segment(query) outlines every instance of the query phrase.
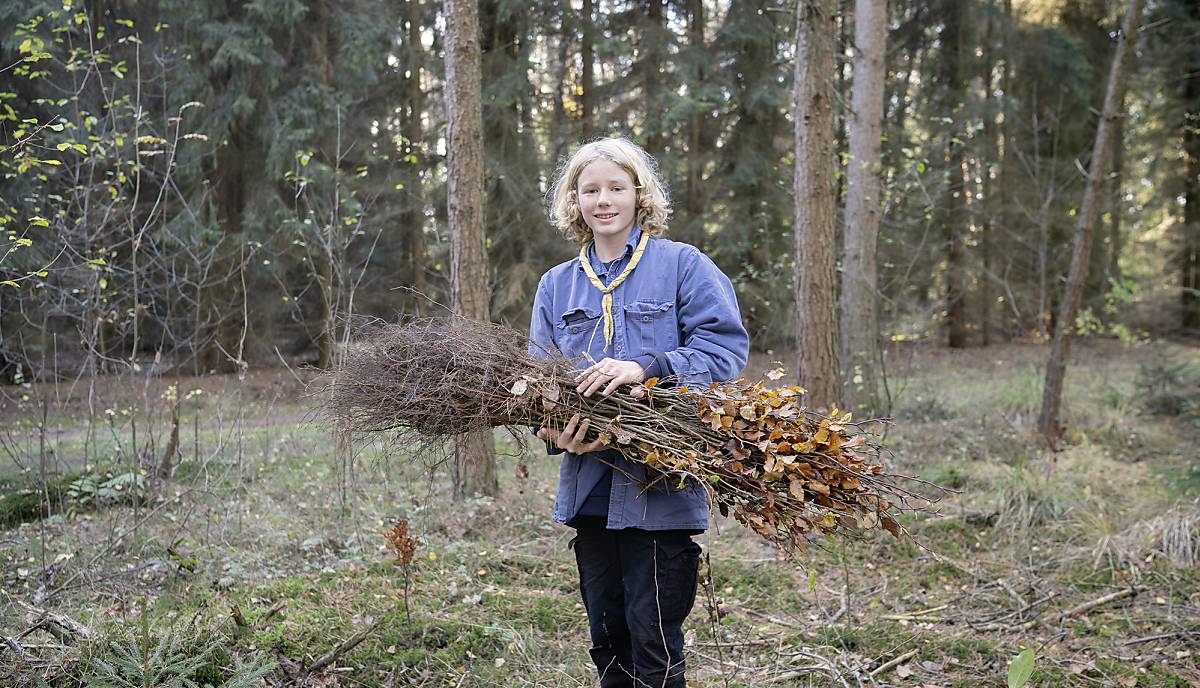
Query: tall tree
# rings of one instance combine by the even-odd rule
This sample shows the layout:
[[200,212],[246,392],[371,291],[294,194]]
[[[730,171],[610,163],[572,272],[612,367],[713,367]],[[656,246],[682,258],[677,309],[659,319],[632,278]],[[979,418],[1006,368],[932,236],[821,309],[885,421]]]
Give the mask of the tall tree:
[[970,11],[969,0],[947,0],[943,6],[944,21],[940,38],[942,45],[942,93],[946,116],[958,111],[952,135],[946,138],[945,147],[947,183],[945,188],[944,225],[947,241],[947,259],[945,296],[946,302],[947,344],[953,348],[965,347],[967,342],[967,287],[966,242],[970,221],[967,204],[966,181],[966,131],[963,107],[973,45],[970,39]]
[[796,54],[794,80],[795,166],[794,276],[797,362],[796,369],[800,384],[807,389],[811,406],[828,408],[836,403],[838,394],[836,349],[837,329],[834,266],[835,237],[834,214],[835,196],[834,117],[830,76],[833,72],[836,29],[833,0],[800,0],[796,18]]
[[[1182,90],[1183,110],[1183,153],[1182,168],[1184,179],[1184,210],[1179,267],[1181,294],[1181,326],[1190,329],[1200,328],[1200,49],[1193,42],[1188,49],[1190,53],[1184,73]],[[1200,28],[1200,4],[1191,3],[1186,17],[1188,25]]]
[[1110,71],[1103,109],[1092,152],[1084,195],[1077,218],[1070,268],[1056,323],[1047,367],[1038,429],[1053,445],[1060,432],[1060,416],[1063,384],[1073,328],[1086,278],[1093,232],[1100,205],[1099,194],[1103,187],[1108,168],[1112,134],[1116,120],[1123,116],[1126,82],[1136,45],[1136,41],[1144,0],[1130,0],[1124,19]]
[[585,141],[590,140],[594,134],[595,100],[594,52],[595,42],[594,17],[593,0],[582,0],[581,59],[580,103],[582,124],[582,136]]
[[782,345],[791,335],[778,313],[789,306],[777,286],[786,280],[792,267],[783,259],[791,249],[788,227],[788,158],[791,153],[786,115],[793,93],[786,87],[787,72],[778,56],[795,28],[786,23],[768,0],[732,3],[715,37],[712,50],[728,56],[728,66],[718,72],[727,103],[719,137],[718,168],[711,177],[718,184],[708,196],[724,225],[737,230],[718,232],[705,244],[716,262],[731,275],[746,324],[754,341],[764,348]]
[[849,131],[848,183],[843,234],[844,244],[840,317],[842,402],[849,408],[873,414],[882,410],[878,364],[879,336],[876,295],[877,291],[876,247],[880,222],[880,174],[885,68],[884,60],[886,36],[887,0],[856,0],[852,96]]
[[[448,219],[450,239],[450,279],[453,310],[457,315],[483,321],[490,319],[483,199],[483,154],[479,14],[477,0],[445,0],[446,28],[445,59],[446,63],[447,171]],[[474,494],[496,495],[498,488],[491,432],[484,430],[461,435],[455,440],[454,493],[458,499]]]
[[703,177],[706,158],[705,154],[710,145],[706,116],[713,108],[706,101],[709,96],[706,80],[707,66],[711,58],[706,49],[705,40],[705,19],[704,4],[702,0],[687,0],[686,7],[688,23],[687,36],[687,47],[680,54],[688,96],[687,143],[683,229],[682,238],[704,249],[703,219],[705,204]]
[[422,76],[423,46],[421,40],[421,23],[422,15],[421,0],[407,0],[406,37],[404,44],[407,68],[403,83],[405,95],[401,118],[402,158],[405,198],[400,223],[404,237],[403,274],[409,278],[414,292],[409,302],[414,313],[421,313],[425,308],[425,245],[424,238],[425,212],[421,173],[424,166],[422,117],[423,103],[421,80]]

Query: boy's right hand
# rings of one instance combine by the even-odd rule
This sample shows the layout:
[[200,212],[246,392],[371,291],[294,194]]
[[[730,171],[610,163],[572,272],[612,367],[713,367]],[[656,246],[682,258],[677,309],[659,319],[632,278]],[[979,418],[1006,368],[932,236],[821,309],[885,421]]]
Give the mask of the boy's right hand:
[[609,445],[601,439],[588,443],[584,441],[590,423],[590,419],[581,419],[580,415],[576,412],[561,432],[543,426],[537,431],[536,436],[568,452],[575,454],[581,454],[601,450]]

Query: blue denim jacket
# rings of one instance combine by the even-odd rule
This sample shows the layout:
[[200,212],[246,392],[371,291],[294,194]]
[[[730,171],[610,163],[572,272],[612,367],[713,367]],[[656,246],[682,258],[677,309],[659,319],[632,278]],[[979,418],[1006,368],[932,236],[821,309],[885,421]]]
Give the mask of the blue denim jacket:
[[[591,284],[578,257],[554,267],[541,277],[534,303],[530,335],[532,345],[557,350],[583,368],[606,357],[627,361],[646,353],[664,357],[680,384],[700,385],[737,378],[746,363],[749,343],[730,281],[710,259],[693,246],[659,238],[651,238],[636,269],[613,292],[614,338],[605,351],[600,291]],[[555,520],[564,524],[575,515],[600,478],[609,473],[597,455],[613,464],[607,528],[614,529],[633,527],[650,530],[708,528],[708,507],[703,487],[689,482],[683,490],[643,489],[646,469],[611,450],[582,456],[564,452],[554,510]],[[593,246],[587,254],[598,277],[606,284],[622,272],[642,234],[636,225],[627,240],[625,253],[608,275]]]

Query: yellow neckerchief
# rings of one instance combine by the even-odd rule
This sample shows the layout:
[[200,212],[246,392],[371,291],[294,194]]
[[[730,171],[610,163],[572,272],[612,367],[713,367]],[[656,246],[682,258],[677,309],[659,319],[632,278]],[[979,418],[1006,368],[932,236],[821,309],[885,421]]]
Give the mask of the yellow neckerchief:
[[587,253],[590,244],[585,244],[581,249],[579,257],[581,265],[592,284],[603,294],[602,301],[602,307],[604,318],[605,350],[611,343],[614,332],[614,325],[612,311],[612,293],[632,272],[640,260],[650,237],[649,233],[643,232],[638,244],[629,263],[621,273],[607,286],[602,283],[591,266]]

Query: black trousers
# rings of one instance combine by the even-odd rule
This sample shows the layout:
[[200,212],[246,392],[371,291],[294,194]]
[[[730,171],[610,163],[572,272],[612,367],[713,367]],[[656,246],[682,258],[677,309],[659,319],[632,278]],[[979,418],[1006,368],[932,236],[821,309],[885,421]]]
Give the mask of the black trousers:
[[601,688],[685,688],[682,623],[694,605],[697,587],[700,546],[690,538],[696,531],[649,531],[636,529],[606,530],[601,519],[580,519],[577,537],[572,541],[579,570],[581,594],[587,611],[592,646],[590,653],[599,674]]

